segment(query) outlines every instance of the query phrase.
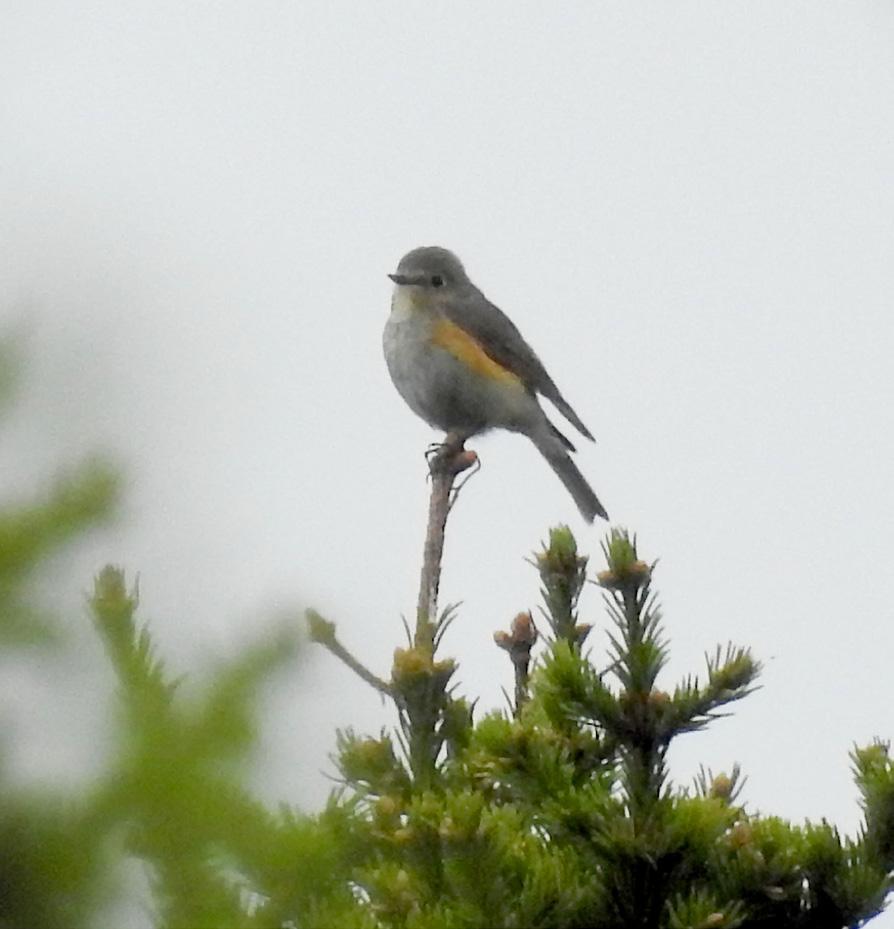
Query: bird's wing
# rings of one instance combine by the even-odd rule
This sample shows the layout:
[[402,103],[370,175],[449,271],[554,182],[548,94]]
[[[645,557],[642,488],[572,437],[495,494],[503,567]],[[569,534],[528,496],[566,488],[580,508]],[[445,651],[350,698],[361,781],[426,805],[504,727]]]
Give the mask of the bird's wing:
[[490,302],[476,288],[473,298],[447,300],[442,304],[444,314],[448,319],[471,335],[480,345],[484,352],[496,362],[516,375],[531,392],[538,392],[550,400],[563,415],[586,437],[592,440],[592,435],[562,395],[533,349],[528,345],[515,325],[500,309]]

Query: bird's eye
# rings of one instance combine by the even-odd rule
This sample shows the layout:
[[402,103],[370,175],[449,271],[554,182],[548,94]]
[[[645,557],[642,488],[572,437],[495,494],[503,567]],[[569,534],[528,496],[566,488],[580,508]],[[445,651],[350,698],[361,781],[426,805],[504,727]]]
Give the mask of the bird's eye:
[[431,279],[431,284],[435,287],[439,287],[443,286],[444,282],[443,277],[439,275],[434,275]]

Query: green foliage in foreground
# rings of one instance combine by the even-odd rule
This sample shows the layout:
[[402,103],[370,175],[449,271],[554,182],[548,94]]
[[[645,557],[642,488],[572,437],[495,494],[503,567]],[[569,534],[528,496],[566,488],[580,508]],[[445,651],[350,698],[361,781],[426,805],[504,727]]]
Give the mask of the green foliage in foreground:
[[[534,559],[544,588],[545,649],[533,656],[537,634],[530,614],[518,614],[509,631],[495,636],[516,674],[514,710],[473,719],[470,706],[455,690],[456,663],[436,654],[448,616],[435,623],[427,642],[398,649],[387,682],[365,673],[397,705],[398,730],[366,739],[346,730],[338,736],[337,763],[344,782],[320,815],[264,808],[243,785],[256,740],[258,696],[273,675],[289,668],[298,645],[295,628],[269,635],[189,692],[168,672],[137,613],[137,595],[118,567],[100,570],[89,604],[90,615],[117,679],[118,743],[104,774],[82,795],[54,795],[18,789],[0,772],[0,929],[107,925],[122,892],[119,866],[125,857],[143,862],[151,881],[151,922],[158,927],[356,927],[360,929],[440,929],[444,927],[836,927],[860,925],[883,907],[894,869],[894,771],[887,745],[877,742],[852,755],[866,819],[859,836],[847,839],[826,823],[797,825],[750,813],[742,803],[740,774],[702,775],[692,791],[671,786],[664,758],[677,735],[703,728],[754,687],[759,669],[748,650],[731,646],[711,653],[704,672],[663,691],[657,681],[669,655],[649,565],[626,532],[614,531],[605,542],[605,569],[598,574],[611,621],[609,654],[600,665],[583,653],[592,629],[578,617],[577,601],[590,573],[570,531],[559,527]],[[46,647],[55,627],[35,606],[33,582],[46,558],[112,513],[118,484],[110,470],[90,463],[31,503],[7,502],[0,508],[0,641],[7,650]],[[312,613],[311,636],[344,656],[332,624]]]

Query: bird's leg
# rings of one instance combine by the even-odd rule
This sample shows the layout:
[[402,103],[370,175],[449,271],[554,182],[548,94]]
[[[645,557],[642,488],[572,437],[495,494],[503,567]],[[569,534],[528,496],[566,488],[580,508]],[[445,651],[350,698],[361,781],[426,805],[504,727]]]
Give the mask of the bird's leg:
[[425,454],[428,465],[430,478],[439,471],[452,470],[457,473],[471,466],[471,462],[461,467],[457,467],[460,454],[465,452],[464,445],[466,437],[458,432],[448,432],[445,436],[443,442],[429,444]]

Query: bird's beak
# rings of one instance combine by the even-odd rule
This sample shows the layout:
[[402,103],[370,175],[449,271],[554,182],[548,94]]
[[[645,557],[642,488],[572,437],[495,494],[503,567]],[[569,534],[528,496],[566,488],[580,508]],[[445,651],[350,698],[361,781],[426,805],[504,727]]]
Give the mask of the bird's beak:
[[413,275],[409,274],[396,273],[387,275],[393,282],[399,285],[418,285],[424,283],[425,279],[424,275],[420,274]]

